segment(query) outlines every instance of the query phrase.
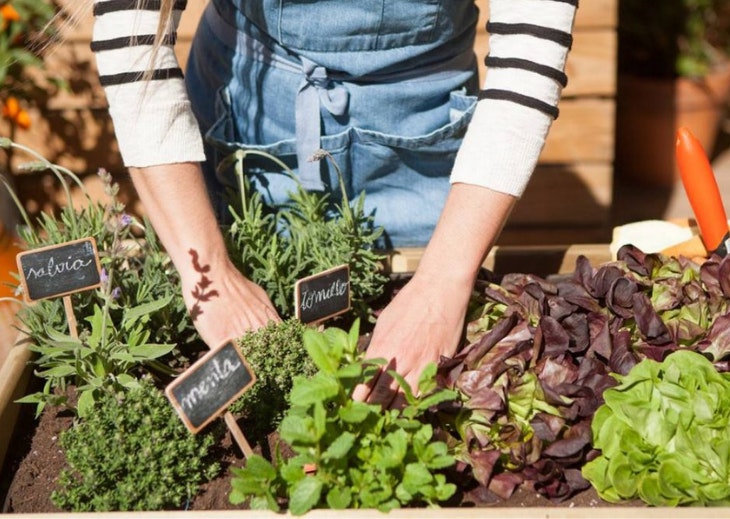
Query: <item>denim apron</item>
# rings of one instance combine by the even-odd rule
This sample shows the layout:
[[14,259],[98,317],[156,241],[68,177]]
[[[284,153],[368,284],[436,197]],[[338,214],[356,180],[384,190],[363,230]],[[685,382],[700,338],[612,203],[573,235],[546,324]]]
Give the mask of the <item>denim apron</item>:
[[[296,172],[298,181],[307,189],[328,191],[333,202],[341,200],[338,174],[329,160],[309,161],[317,149],[327,150],[343,173],[345,189],[351,201],[365,191],[365,210],[385,232],[382,247],[424,246],[429,239],[444,203],[455,156],[475,106],[478,86],[473,43],[478,12],[473,0],[211,0],[196,32],[186,71],[186,81],[193,108],[205,137],[208,160],[204,167],[207,185],[220,218],[225,218],[226,204],[223,194],[227,186],[236,186],[232,171],[216,172],[215,164],[238,149],[256,150],[274,155]],[[270,205],[286,203],[296,184],[270,160],[258,158],[245,162],[245,172]]]

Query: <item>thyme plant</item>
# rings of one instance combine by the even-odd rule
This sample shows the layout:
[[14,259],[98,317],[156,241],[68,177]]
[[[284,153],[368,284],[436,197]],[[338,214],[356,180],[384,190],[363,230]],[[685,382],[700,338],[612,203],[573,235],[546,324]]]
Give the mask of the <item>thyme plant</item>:
[[50,498],[61,509],[77,512],[124,511],[150,511],[182,507],[196,495],[200,484],[216,476],[221,468],[211,455],[211,448],[219,440],[221,429],[209,428],[197,435],[190,434],[164,396],[148,379],[142,379],[138,387],[121,392],[111,391],[103,392],[88,417],[61,434],[60,440],[68,465],[59,475],[58,488]]

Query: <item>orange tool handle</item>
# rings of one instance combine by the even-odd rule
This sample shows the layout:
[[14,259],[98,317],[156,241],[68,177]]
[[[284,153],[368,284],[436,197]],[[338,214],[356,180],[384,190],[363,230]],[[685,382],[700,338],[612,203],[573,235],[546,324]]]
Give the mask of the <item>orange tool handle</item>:
[[716,180],[709,160],[701,144],[687,128],[682,127],[677,130],[676,137],[676,156],[681,179],[697,222],[703,242],[708,251],[714,251],[723,244],[729,231],[727,218]]

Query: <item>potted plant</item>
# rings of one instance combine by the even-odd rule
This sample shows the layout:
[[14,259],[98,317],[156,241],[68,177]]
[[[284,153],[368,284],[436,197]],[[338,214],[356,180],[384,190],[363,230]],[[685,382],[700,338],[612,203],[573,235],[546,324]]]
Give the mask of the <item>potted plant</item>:
[[677,127],[688,126],[701,142],[708,154],[712,154],[730,86],[730,65],[728,61],[730,46],[730,3],[726,0],[667,0],[660,2],[645,0],[621,0],[619,8],[619,28],[615,166],[617,176],[629,183],[670,188],[678,177],[674,157],[674,135]]

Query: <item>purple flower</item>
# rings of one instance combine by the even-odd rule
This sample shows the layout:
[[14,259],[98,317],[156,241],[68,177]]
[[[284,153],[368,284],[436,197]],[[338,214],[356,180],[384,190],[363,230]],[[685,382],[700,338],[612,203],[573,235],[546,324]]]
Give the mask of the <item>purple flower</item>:
[[119,297],[121,297],[122,292],[120,287],[116,287],[112,290],[111,295],[112,299],[115,300],[119,299]]
[[105,268],[102,268],[100,274],[100,281],[102,285],[106,285],[108,282],[108,274]]
[[120,223],[120,228],[124,228],[132,224],[133,222],[133,217],[126,213],[124,213],[120,216],[119,225]]

